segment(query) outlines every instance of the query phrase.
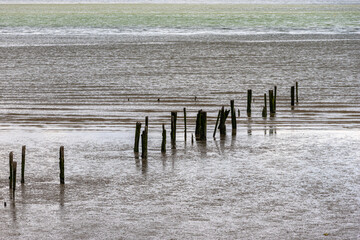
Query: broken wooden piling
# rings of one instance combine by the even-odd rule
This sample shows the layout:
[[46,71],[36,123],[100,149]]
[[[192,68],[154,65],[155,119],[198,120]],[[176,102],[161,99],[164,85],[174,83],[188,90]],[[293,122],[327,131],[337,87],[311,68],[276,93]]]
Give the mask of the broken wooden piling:
[[270,112],[270,116],[273,116],[275,113],[274,99],[273,90],[269,90],[269,104]]
[[166,125],[162,124],[162,139],[161,152],[164,153],[166,152],[166,131],[165,126]]
[[252,90],[250,89],[248,90],[247,91],[247,116],[250,117],[251,117],[251,110],[252,94]]
[[145,128],[142,133],[141,136],[142,153],[141,157],[144,159],[148,158],[147,157],[147,142],[148,138],[147,136],[148,132],[147,128],[149,127],[145,126]]
[[277,86],[274,86],[274,101],[273,99],[274,105],[274,113],[276,113],[276,109],[277,105],[276,107],[277,103]]
[[262,117],[265,118],[267,117],[267,105],[266,92],[264,95],[264,106],[262,112]]
[[298,100],[298,82],[296,82],[296,103],[300,102]]
[[13,161],[12,166],[12,189],[13,199],[15,199],[16,182],[16,177],[17,163],[16,161]]
[[234,106],[234,100],[232,100],[230,101],[231,111],[232,127],[232,134],[235,135],[236,133],[237,126],[236,125],[236,114]]
[[220,120],[219,127],[218,127],[220,131],[220,135],[226,135],[226,120],[230,112],[230,110],[225,110],[224,107],[223,105],[220,113]]
[[140,122],[136,122],[135,138],[134,149],[134,153],[139,153],[139,144],[140,138],[141,128],[141,124]]
[[24,179],[25,173],[25,158],[26,150],[26,146],[22,146],[22,154],[21,169],[21,184],[24,184],[25,182],[25,177]]
[[213,138],[215,138],[216,134],[216,132],[218,125],[221,112],[221,109],[220,111],[219,109],[218,114],[216,122],[215,127],[213,134]]
[[294,106],[295,104],[295,89],[293,85],[291,88],[291,106]]
[[183,108],[184,116],[184,140],[186,143],[187,135],[187,125],[186,112],[186,108]]
[[60,174],[60,184],[64,184],[65,183],[64,179],[65,181],[64,166],[64,146],[61,146],[60,149],[59,154],[60,152],[59,156],[60,155],[59,159],[60,161],[59,160]]
[[10,152],[9,155],[9,189],[12,189],[12,185],[13,173],[13,152]]
[[171,140],[172,148],[174,148],[176,144],[176,124],[177,116],[177,112],[171,112],[171,131],[170,136],[171,134]]
[[198,140],[202,141],[206,140],[207,134],[207,113],[201,110],[199,110],[197,116],[196,124],[195,135],[196,140]]

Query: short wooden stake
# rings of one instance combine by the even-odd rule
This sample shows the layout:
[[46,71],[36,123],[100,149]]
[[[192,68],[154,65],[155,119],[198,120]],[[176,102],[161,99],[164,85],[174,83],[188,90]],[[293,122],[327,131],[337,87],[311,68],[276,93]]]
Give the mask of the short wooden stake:
[[293,85],[291,88],[291,106],[294,106],[295,104],[295,89]]
[[145,119],[145,127],[148,127],[148,116],[146,116]]
[[194,137],[192,133],[191,141],[192,145],[194,142]]
[[274,112],[275,114],[276,112],[277,98],[277,86],[274,86],[274,92],[273,103],[274,101],[273,105],[274,107],[273,106]]
[[171,137],[171,141],[172,147],[174,147],[176,143],[176,124],[177,116],[177,112],[171,112],[171,134],[170,132]]
[[251,109],[252,95],[252,91],[250,88],[247,92],[247,113],[248,117],[251,117]]
[[273,90],[269,90],[269,102],[270,112],[270,116],[273,116],[275,113],[274,105],[274,101]]
[[221,112],[219,109],[218,114],[216,122],[215,127],[213,134],[213,138],[215,138],[216,134],[216,132],[218,125],[220,117]]
[[184,115],[184,140],[186,143],[187,135],[187,125],[186,112],[186,108],[183,109]]
[[202,141],[206,140],[207,132],[207,113],[201,110],[199,110],[197,116],[196,125],[195,134],[196,140],[200,140]]
[[234,100],[232,100],[230,101],[231,111],[232,127],[232,134],[236,134],[237,125],[236,124],[236,114],[234,104]]
[[264,105],[262,113],[262,117],[266,118],[267,116],[267,105],[266,92],[264,95]]
[[9,189],[12,189],[13,172],[13,152],[10,152],[9,155]]
[[162,124],[162,141],[161,152],[164,153],[166,152],[166,131],[165,126],[166,125]]
[[60,156],[59,158],[60,162],[59,160],[60,172],[60,184],[64,184],[65,183],[64,164],[64,146],[61,146],[60,149]]
[[139,144],[140,138],[141,128],[141,124],[140,122],[136,122],[135,138],[134,148],[134,152],[137,153],[139,153]]
[[26,146],[22,146],[22,154],[21,169],[21,184],[24,184],[25,182],[25,177],[24,179],[25,171],[25,158],[26,150]]
[[298,82],[296,82],[296,103],[300,102],[298,100]]
[[12,174],[13,179],[12,180],[12,187],[13,195],[13,199],[15,199],[16,182],[16,178],[17,162],[15,161],[13,161]]

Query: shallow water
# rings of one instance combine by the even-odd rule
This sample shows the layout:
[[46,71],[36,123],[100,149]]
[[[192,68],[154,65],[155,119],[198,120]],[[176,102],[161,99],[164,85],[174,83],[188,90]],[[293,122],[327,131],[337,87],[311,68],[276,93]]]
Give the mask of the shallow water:
[[[360,141],[360,76],[359,65],[360,39],[358,34],[313,34],[311,29],[305,34],[265,34],[258,29],[256,34],[223,32],[216,29],[181,29],[177,32],[170,28],[119,34],[104,28],[48,28],[18,27],[0,28],[0,220],[0,239],[188,239],[358,239],[360,235],[360,152],[358,148]],[[235,99],[235,107],[241,111],[236,135],[232,137],[230,120],[227,125],[228,136],[211,138],[218,110],[224,105],[228,108],[230,99]],[[20,164],[22,144],[27,146],[26,181],[24,185],[18,184],[15,199],[10,199],[8,184],[8,153],[13,150],[15,160]],[[133,155],[135,121],[144,122],[145,116],[149,116],[149,156],[147,164]],[[161,138],[161,124],[165,123],[169,134],[170,111],[178,111],[177,149],[172,149],[168,143],[166,155],[160,154]],[[191,143],[196,113],[201,109],[208,112],[208,141]],[[275,84],[278,88],[277,113],[275,117],[262,118],[263,97]],[[59,185],[58,152],[61,145],[65,145],[65,187]],[[290,105],[290,87],[299,81],[299,103],[292,109]],[[246,117],[246,90],[252,88],[254,99],[251,118]],[[188,137],[185,143],[182,109],[187,107]],[[20,165],[17,178],[20,182]]]

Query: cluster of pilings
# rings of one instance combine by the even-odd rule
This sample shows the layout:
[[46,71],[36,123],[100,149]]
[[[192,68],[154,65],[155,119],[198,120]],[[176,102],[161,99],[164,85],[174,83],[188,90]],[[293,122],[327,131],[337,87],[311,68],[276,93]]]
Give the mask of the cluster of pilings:
[[[9,152],[9,189],[11,192],[10,196],[14,201],[15,199],[16,183],[17,167],[17,163],[18,162],[14,161],[14,156],[13,152]],[[59,165],[60,175],[59,173],[60,180],[60,184],[65,184],[65,175],[64,154],[64,146],[61,146],[59,152]],[[21,185],[25,184],[25,172],[26,152],[26,146],[22,146],[21,163]]]
[[[230,109],[225,109],[225,106],[222,106],[218,113],[217,119],[215,125],[213,135],[214,139],[218,128],[221,136],[226,136],[226,120],[231,112],[232,135],[236,135],[237,125],[235,106],[234,100],[230,100]],[[195,131],[195,139],[198,141],[206,141],[207,135],[207,113],[201,109],[197,112]],[[272,118],[276,113],[277,91],[277,85],[267,93],[269,94],[269,113]],[[148,140],[147,136],[148,132],[148,116],[145,119],[145,128],[141,136],[142,149],[141,158],[147,160],[147,152]],[[171,114],[171,129],[170,133],[171,143],[171,148],[176,150],[176,132],[177,112],[173,111]],[[137,121],[136,125],[134,150],[135,156],[138,156],[139,152],[140,135],[141,127],[141,123]],[[253,93],[250,88],[247,92],[247,117],[251,118],[252,111]],[[162,124],[162,135],[161,152],[166,154],[166,131],[165,124]],[[264,92],[264,105],[262,111],[262,117],[266,118],[268,114],[267,105],[267,94]],[[184,140],[186,143],[187,135],[186,107],[183,109],[184,115]],[[295,91],[295,87],[291,86],[291,106],[294,107]],[[296,81],[296,101],[298,104],[298,84]],[[194,137],[192,133],[191,142],[194,143]],[[238,108],[238,117],[240,117],[240,111]]]

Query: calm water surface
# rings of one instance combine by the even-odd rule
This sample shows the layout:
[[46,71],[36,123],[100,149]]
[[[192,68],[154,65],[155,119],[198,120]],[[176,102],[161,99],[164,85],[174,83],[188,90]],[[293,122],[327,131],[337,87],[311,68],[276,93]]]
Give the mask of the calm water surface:
[[[325,15],[306,6],[297,6],[294,13],[307,15],[306,19],[287,21],[289,6],[273,6],[266,20],[263,15],[267,8],[247,5],[242,12],[238,6],[231,10],[225,5],[218,8],[230,14],[221,15],[213,6],[192,12],[182,5],[184,17],[167,19],[175,11],[174,6],[160,6],[163,16],[158,16],[159,11],[148,12],[149,5],[141,5],[138,9],[125,5],[125,15],[118,14],[119,6],[109,15],[103,13],[113,9],[99,5],[92,8],[45,5],[47,6],[1,7],[0,38],[0,164],[0,239],[280,239],[358,239],[360,235],[360,149],[360,70],[360,40],[358,32],[357,8],[327,6],[321,8]],[[227,125],[228,135],[223,139],[211,137],[218,110],[224,105],[228,108],[230,99],[235,99],[235,107],[240,110],[237,134],[232,137],[230,120]],[[21,162],[21,145],[27,145],[26,184],[17,186],[15,201],[10,198],[8,186],[8,153],[13,150],[15,161]],[[135,157],[132,149],[136,121],[144,122],[145,116],[149,116],[149,159],[146,163]],[[178,111],[177,149],[171,149],[168,143],[166,155],[160,154],[162,123],[170,133],[170,111]],[[191,143],[196,113],[200,108],[208,112],[208,141]],[[275,84],[278,88],[277,113],[275,117],[262,119],[263,97]],[[59,186],[58,151],[61,145],[65,146],[65,187]],[[299,81],[299,104],[290,109],[290,87]],[[254,98],[252,116],[246,117],[246,89],[252,89]],[[187,107],[188,137],[185,143],[182,109]],[[81,18],[79,11],[85,9],[90,21],[96,21],[96,25]],[[47,16],[40,13],[52,7],[53,12]],[[343,20],[329,18],[332,13]],[[277,22],[267,25],[269,18]],[[75,14],[63,15],[67,10]]]

